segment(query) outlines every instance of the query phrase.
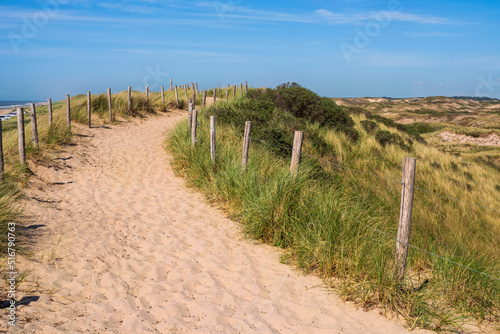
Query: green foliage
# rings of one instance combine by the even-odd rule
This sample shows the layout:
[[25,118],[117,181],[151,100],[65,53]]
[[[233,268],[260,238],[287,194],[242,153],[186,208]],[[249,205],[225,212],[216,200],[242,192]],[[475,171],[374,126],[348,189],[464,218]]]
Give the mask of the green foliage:
[[294,82],[295,83],[285,83],[276,87],[275,91],[274,104],[279,108],[290,113],[296,117],[309,119],[313,121],[319,118],[322,113],[320,103],[321,99],[317,94],[305,88]]
[[368,120],[363,120],[360,122],[362,127],[369,133],[375,133],[373,132],[379,128],[379,126],[376,122]]
[[378,130],[375,134],[375,139],[384,147],[390,144],[394,145],[398,145],[403,149],[407,151],[411,150],[411,144],[406,144],[402,136],[396,133],[391,133],[390,131],[384,130]]

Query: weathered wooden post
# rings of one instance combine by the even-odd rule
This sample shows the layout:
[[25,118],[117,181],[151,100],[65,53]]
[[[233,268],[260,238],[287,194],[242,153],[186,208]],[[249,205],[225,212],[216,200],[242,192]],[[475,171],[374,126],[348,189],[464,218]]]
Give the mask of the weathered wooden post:
[[243,95],[243,85],[244,84],[240,83],[240,91],[242,97]]
[[188,87],[186,84],[185,91],[186,102],[189,101],[188,94]]
[[303,132],[301,131],[295,131],[295,132],[292,155],[290,168],[291,172],[294,176],[298,174],[298,169],[300,162],[301,155],[301,151],[303,139]]
[[203,92],[203,100],[202,105],[205,106],[206,102],[206,97],[207,93],[205,89]]
[[193,92],[193,98],[192,96],[193,105],[193,109],[196,105],[196,94],[197,93]]
[[249,82],[245,81],[245,93],[248,93],[248,83]]
[[180,107],[178,93],[177,85],[175,85],[175,92],[176,100],[177,108],[178,108]]
[[38,138],[37,121],[36,114],[36,108],[35,103],[31,103],[30,105],[31,113],[30,111],[31,120],[31,124],[33,139],[33,143],[35,147],[38,147],[39,143]]
[[189,101],[188,104],[188,127],[189,131],[191,131],[192,125],[192,118],[193,106],[191,101]]
[[66,102],[67,116],[67,125],[70,131],[71,131],[71,120],[70,103],[70,96],[68,93],[66,96],[67,104]]
[[237,98],[236,97],[237,91],[237,87],[238,86],[234,85],[233,99]]
[[170,92],[173,88],[173,81],[171,77],[170,80]]
[[4,176],[4,161],[3,146],[2,121],[0,118],[0,182],[3,180]]
[[131,92],[131,88],[129,85],[128,90],[128,114],[131,115],[132,111],[132,101]]
[[165,103],[164,90],[164,86],[161,86],[161,90],[162,102],[162,109],[163,111],[165,107]]
[[197,121],[197,111],[195,108],[193,111],[192,124],[191,129],[192,145],[193,146],[195,146],[196,140]]
[[213,100],[214,106],[216,101],[217,95],[217,90],[215,87],[213,90]]
[[24,115],[24,109],[19,107],[17,109],[17,115],[18,135],[19,151],[20,159],[20,163],[22,164],[26,164],[25,146]]
[[195,91],[195,86],[193,82],[191,82],[191,89],[194,93]]
[[411,227],[411,220],[413,204],[416,163],[416,158],[406,157],[405,156],[403,166],[402,185],[401,202],[400,215],[396,246],[396,257],[395,261],[396,273],[397,278],[401,281],[404,279],[409,243]]
[[91,93],[89,90],[87,93],[87,107],[88,121],[88,125],[90,129],[91,127],[91,109],[92,111],[91,104]]
[[110,122],[113,122],[112,104],[112,99],[111,88],[108,88],[107,90],[108,102],[109,118]]
[[215,116],[211,115],[213,116],[210,116],[210,148],[211,158],[212,164],[215,164],[216,152],[216,142],[215,123]]
[[245,124],[244,139],[243,143],[242,162],[242,171],[246,171],[248,159],[249,146],[250,142],[250,135],[251,131],[252,121],[246,121]]
[[48,120],[49,128],[51,125],[53,120],[53,116],[52,103],[51,98],[49,98],[47,99],[48,113]]
[[195,91],[198,95],[199,91],[198,88],[198,84],[196,81],[195,86]]
[[226,102],[228,102],[228,90],[226,90]]

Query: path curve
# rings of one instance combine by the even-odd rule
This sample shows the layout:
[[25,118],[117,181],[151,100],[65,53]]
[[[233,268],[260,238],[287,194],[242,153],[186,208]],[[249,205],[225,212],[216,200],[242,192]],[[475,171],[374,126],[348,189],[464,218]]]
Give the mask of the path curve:
[[[127,123],[89,129],[77,126],[76,146],[58,153],[57,165],[33,167],[36,174],[28,188],[26,206],[30,228],[38,237],[32,257],[17,260],[21,267],[31,270],[30,276],[19,288],[30,291],[17,296],[39,296],[38,300],[18,308],[16,333],[382,333],[401,333],[407,330],[375,312],[357,310],[322,287],[319,278],[303,275],[279,262],[279,255],[274,248],[243,239],[237,225],[205,201],[201,195],[186,188],[182,179],[173,175],[164,146],[166,135],[178,121],[184,120],[186,115],[177,111]],[[6,321],[2,321],[0,330],[6,330]]]

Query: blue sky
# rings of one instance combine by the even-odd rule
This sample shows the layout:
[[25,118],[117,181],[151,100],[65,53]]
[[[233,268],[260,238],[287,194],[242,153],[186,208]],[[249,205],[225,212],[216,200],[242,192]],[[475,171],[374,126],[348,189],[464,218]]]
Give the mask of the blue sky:
[[247,81],[254,87],[273,87],[283,82],[297,82],[323,96],[338,97],[381,96],[401,97],[443,95],[459,95],[500,97],[500,1],[416,1],[394,0],[294,1],[226,0],[206,1],[48,0],[12,2],[0,0],[0,100],[44,100],[49,97],[55,100],[89,91],[100,93],[109,87],[114,91],[126,90],[128,86],[142,90],[147,83],[156,92],[162,84],[167,87],[171,77],[178,84],[197,81],[201,89]]

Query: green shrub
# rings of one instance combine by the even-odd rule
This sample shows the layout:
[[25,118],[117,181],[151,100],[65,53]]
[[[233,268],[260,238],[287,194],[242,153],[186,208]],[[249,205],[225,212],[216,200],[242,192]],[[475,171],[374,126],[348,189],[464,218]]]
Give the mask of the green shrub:
[[317,94],[308,89],[301,87],[299,84],[295,83],[285,83],[276,87],[275,92],[274,103],[277,107],[289,112],[296,117],[309,119],[318,117],[321,113],[320,103],[321,99]]
[[368,120],[364,120],[360,122],[362,127],[369,133],[372,133],[379,128],[379,126],[376,122]]

